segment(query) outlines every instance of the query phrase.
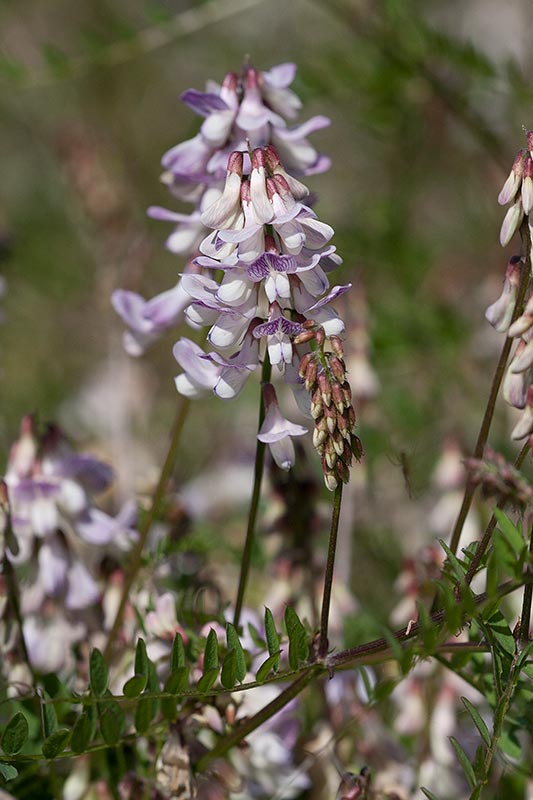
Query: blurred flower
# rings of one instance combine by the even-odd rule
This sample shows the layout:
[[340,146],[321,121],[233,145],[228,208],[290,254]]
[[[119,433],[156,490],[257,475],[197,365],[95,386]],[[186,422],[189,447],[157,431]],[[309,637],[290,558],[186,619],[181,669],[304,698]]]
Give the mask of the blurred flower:
[[41,436],[37,433],[33,419],[28,416],[22,420],[20,437],[12,447],[4,480],[8,490],[10,519],[16,545],[8,553],[13,564],[30,564],[33,583],[24,596],[24,609],[28,613],[37,611],[46,597],[62,598],[66,608],[71,610],[84,608],[97,601],[100,591],[92,567],[89,552],[103,546],[125,550],[130,547],[136,518],[136,506],[127,503],[115,519],[92,506],[92,494],[102,491],[110,486],[113,474],[109,466],[86,454],[78,454],[73,451],[60,430],[51,424]]

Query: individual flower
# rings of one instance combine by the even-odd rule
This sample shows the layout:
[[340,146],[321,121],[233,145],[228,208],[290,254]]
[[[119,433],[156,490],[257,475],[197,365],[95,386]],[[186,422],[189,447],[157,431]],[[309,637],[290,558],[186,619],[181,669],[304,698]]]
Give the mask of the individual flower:
[[504,332],[508,330],[516,304],[521,273],[521,258],[518,256],[513,256],[509,261],[506,273],[503,290],[501,295],[495,303],[488,307],[485,313],[486,318],[496,331],[500,332]]
[[306,428],[284,418],[280,411],[275,390],[271,383],[266,383],[263,388],[263,397],[265,409],[265,417],[257,436],[259,441],[268,445],[272,456],[276,464],[284,470],[288,470],[293,466],[295,458],[295,452],[291,437],[304,435],[308,432]]
[[183,316],[184,309],[190,302],[190,296],[184,291],[181,280],[174,288],[154,297],[147,301],[141,296],[133,292],[120,289],[114,291],[112,295],[112,303],[115,310],[130,329],[124,333],[123,341],[126,352],[132,356],[139,356],[167,330],[179,323]]

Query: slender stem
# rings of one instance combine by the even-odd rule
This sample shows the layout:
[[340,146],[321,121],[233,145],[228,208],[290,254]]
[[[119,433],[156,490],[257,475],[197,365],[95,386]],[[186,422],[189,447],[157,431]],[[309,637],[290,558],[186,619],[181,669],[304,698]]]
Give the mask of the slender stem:
[[[247,526],[246,537],[241,561],[239,581],[233,624],[237,628],[239,624],[249,571],[259,505],[262,479],[264,468],[265,444],[256,439],[256,451],[254,469],[254,481]],[[271,366],[267,351],[263,362],[258,427],[258,432],[263,424],[265,413],[265,408],[262,389],[264,384],[270,382]]]
[[[499,391],[505,372],[510,351],[514,340],[510,337],[506,337],[493,378],[488,400],[473,454],[474,459],[482,459],[493,417]],[[517,299],[514,310],[511,325],[522,312],[525,295],[529,282],[530,273],[529,264],[529,230],[526,217],[525,225],[520,230],[522,241],[522,269]],[[451,537],[450,548],[454,555],[457,551],[461,534],[476,488],[472,482],[468,481],[465,488],[462,504]]]
[[524,590],[519,632],[518,639],[519,646],[522,650],[529,642],[530,638],[529,634],[530,630],[531,614],[533,591],[533,583],[531,582],[531,576],[533,572],[533,523],[530,530],[529,561],[526,568],[526,573],[530,579],[524,586]]
[[223,755],[283,708],[305,688],[312,680],[317,670],[312,666],[268,704],[257,713],[237,726],[230,734],[220,739],[213,749],[200,758],[194,768],[197,773],[203,772],[212,762]]
[[328,648],[328,629],[331,595],[333,580],[335,556],[340,515],[343,485],[341,481],[336,488],[333,501],[332,516],[326,568],[322,605],[320,631],[318,650],[319,657],[322,658],[326,656]]
[[[402,643],[414,638],[421,632],[422,626],[418,621],[395,631],[391,632],[388,638],[383,637],[361,645],[332,654],[326,660],[326,665],[330,671],[343,667],[348,667],[361,662],[371,656],[389,651],[391,638]],[[497,590],[498,597],[502,597],[522,587],[523,583],[515,582],[509,580],[501,584]],[[446,612],[443,608],[430,615],[429,619],[436,625],[442,625],[446,620]],[[487,593],[483,592],[473,598],[476,606],[483,605],[488,599]]]
[[138,573],[142,563],[143,553],[150,530],[160,508],[174,464],[176,458],[180,437],[187,415],[191,403],[187,398],[180,396],[175,418],[171,432],[169,447],[160,474],[158,482],[155,488],[149,510],[140,527],[138,540],[132,552],[128,570],[125,576],[120,602],[108,638],[104,651],[104,657],[109,658],[112,654],[113,648],[122,623],[123,617],[133,583]]
[[483,772],[486,777],[480,778],[474,787],[470,796],[469,800],[480,797],[479,788],[488,784],[489,774],[497,749],[497,745],[502,733],[506,715],[508,711],[520,677],[520,670],[518,667],[519,651],[514,656],[506,683],[505,689],[497,704],[494,715],[492,736],[485,755]]
[[36,683],[35,673],[29,655],[24,634],[22,613],[20,606],[20,593],[16,573],[6,553],[3,563],[3,569],[6,579],[8,597],[19,629],[19,641],[23,659],[31,675],[34,687]]

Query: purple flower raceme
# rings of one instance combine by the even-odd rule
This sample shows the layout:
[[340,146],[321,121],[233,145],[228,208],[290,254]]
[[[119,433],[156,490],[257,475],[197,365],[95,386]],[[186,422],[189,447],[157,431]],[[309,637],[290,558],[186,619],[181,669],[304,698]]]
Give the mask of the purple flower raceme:
[[[197,204],[190,216],[152,206],[149,215],[176,224],[166,246],[174,252],[193,255],[175,288],[147,302],[135,293],[117,290],[112,302],[130,329],[125,338],[126,350],[136,355],[183,316],[193,328],[207,327],[207,351],[185,336],[175,344],[174,355],[183,371],[175,378],[178,392],[192,398],[211,391],[223,399],[234,399],[259,364],[267,359],[294,393],[299,408],[311,418],[313,383],[300,369],[302,359],[316,349],[315,377],[343,386],[344,399],[325,411],[321,426],[329,425],[327,443],[322,435],[317,446],[322,457],[326,484],[331,489],[348,479],[353,454],[361,456],[360,442],[353,434],[355,418],[344,372],[340,384],[328,365],[333,355],[324,340],[341,335],[345,324],[331,305],[351,284],[330,288],[330,273],[342,262],[331,243],[334,232],[305,201],[310,193],[300,177],[327,170],[329,160],[319,155],[306,137],[330,123],[322,115],[292,127],[287,124],[300,110],[300,101],[289,88],[296,72],[293,64],[284,64],[264,73],[245,65],[241,76],[229,72],[221,85],[210,84],[206,93],[188,89],[181,99],[204,119],[198,135],[174,147],[163,156],[164,182],[177,198]],[[284,419],[271,384],[264,388],[267,414],[258,438],[268,444],[277,463],[287,470],[295,463],[291,435],[302,435],[307,430]]]
[[[191,139],[172,147],[163,157],[162,181],[179,200],[194,204],[193,212],[186,214],[155,206],[149,208],[148,216],[175,224],[174,230],[167,239],[166,246],[171,252],[189,258],[196,255],[209,227],[219,227],[223,221],[229,229],[231,209],[238,210],[240,181],[238,175],[224,184],[230,153],[243,150],[247,172],[250,172],[248,149],[275,146],[291,175],[286,171],[274,149],[270,156],[272,174],[287,181],[294,198],[301,200],[308,191],[293,174],[308,175],[329,169],[329,159],[319,154],[306,137],[330,124],[329,118],[317,116],[300,125],[289,126],[287,121],[293,121],[301,108],[301,101],[289,87],[295,78],[296,66],[288,62],[262,72],[247,64],[239,75],[230,71],[220,85],[210,81],[206,93],[189,88],[181,98],[195,113],[204,118],[199,133]],[[131,356],[139,356],[166,331],[181,323],[186,302],[180,283],[148,301],[134,292],[118,289],[112,295],[113,306],[128,328],[124,336],[124,347]],[[255,163],[250,176],[255,212],[263,223],[265,209],[271,214],[265,186],[266,164]],[[235,242],[217,243],[215,251],[202,251],[214,259],[235,249]],[[260,228],[252,232],[249,226],[250,242],[240,242],[240,252],[244,253],[247,245],[252,249],[256,238],[263,236]],[[238,212],[251,222],[252,209],[244,205]],[[299,223],[309,225],[303,211]],[[194,320],[189,315],[185,320],[194,327]],[[231,293],[231,286],[222,289]]]

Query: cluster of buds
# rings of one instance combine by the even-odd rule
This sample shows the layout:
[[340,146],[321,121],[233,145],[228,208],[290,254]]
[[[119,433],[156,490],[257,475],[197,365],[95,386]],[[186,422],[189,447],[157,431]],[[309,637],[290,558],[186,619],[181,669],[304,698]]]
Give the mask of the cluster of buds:
[[512,204],[508,210],[502,224],[500,235],[500,241],[503,247],[508,244],[519,227],[524,217],[529,215],[533,207],[533,131],[527,131],[527,148],[522,149],[518,152],[509,175],[498,197],[498,202],[502,205]]
[[[518,441],[533,433],[533,297],[530,279],[530,253],[511,256],[507,266],[503,290],[500,297],[487,309],[485,317],[498,332],[505,333],[515,340],[512,356],[503,382],[503,394],[506,401],[512,406],[524,412],[510,435]],[[532,229],[530,215],[533,209],[533,131],[527,131],[527,148],[520,150],[516,157],[511,171],[499,195],[499,203],[503,205],[512,202],[503,222],[500,237],[502,247],[509,243],[525,218],[529,224],[530,236]],[[524,299],[525,308],[519,308]]]
[[305,387],[311,396],[311,413],[314,420],[313,445],[321,458],[325,484],[330,491],[334,491],[340,483],[348,483],[350,475],[350,468],[354,457],[359,461],[363,453],[361,441],[355,434],[356,415],[352,403],[352,392],[347,380],[342,343],[337,336],[330,336],[331,351],[325,348],[326,336],[323,328],[319,327],[314,331],[310,325],[305,332],[296,341],[309,340],[314,341],[315,349],[304,355],[300,363],[299,374],[305,381]]
[[510,502],[517,507],[524,508],[533,501],[533,488],[528,480],[511,464],[500,454],[487,447],[483,459],[470,458],[465,460],[465,465],[469,473],[469,478],[471,482],[482,487],[483,494],[488,497],[495,497],[501,501]]

